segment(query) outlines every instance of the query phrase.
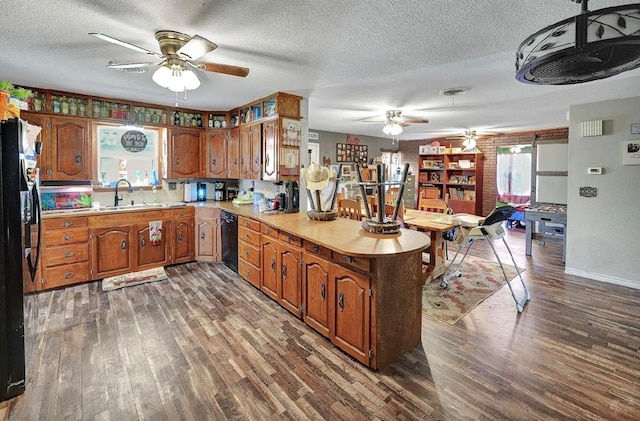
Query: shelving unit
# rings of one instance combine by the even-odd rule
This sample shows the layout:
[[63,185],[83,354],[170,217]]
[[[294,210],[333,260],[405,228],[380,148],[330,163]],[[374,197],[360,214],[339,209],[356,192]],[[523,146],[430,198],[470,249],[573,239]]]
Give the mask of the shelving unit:
[[450,208],[457,213],[466,213],[480,215],[482,211],[482,192],[483,158],[480,152],[449,153],[433,155],[420,155],[419,160],[420,169],[419,176],[419,196],[434,198],[447,199]]

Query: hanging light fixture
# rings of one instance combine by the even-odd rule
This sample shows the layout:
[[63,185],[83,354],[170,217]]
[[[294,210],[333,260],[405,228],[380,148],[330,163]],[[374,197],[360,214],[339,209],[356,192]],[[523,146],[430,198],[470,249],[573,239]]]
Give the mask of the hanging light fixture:
[[387,134],[388,135],[396,136],[402,133],[403,129],[402,129],[401,125],[395,122],[388,122],[383,128],[383,133]]
[[188,90],[194,90],[200,86],[200,81],[193,71],[186,68],[181,60],[175,59],[169,59],[153,73],[152,79],[160,86],[175,92],[180,92]]
[[521,43],[516,54],[516,79],[525,83],[547,85],[561,85],[582,83],[605,78],[640,67],[640,3],[611,7],[593,11],[588,11],[588,0],[570,0],[582,4],[581,14],[551,25],[530,36]]
[[477,136],[475,131],[470,131],[470,130],[465,132],[465,139],[462,144],[463,144],[465,153],[466,152],[472,152],[476,150],[477,140]]

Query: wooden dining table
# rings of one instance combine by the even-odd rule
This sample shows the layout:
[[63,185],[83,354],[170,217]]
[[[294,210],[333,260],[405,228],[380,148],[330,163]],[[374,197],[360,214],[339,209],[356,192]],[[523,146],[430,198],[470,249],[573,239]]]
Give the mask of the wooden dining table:
[[425,283],[431,282],[438,277],[444,274],[446,270],[445,241],[443,233],[461,225],[468,226],[473,226],[479,224],[483,218],[475,215],[465,214],[457,214],[451,215],[447,214],[410,209],[406,209],[403,218],[404,225],[408,228],[414,228],[418,230],[427,232],[431,240],[429,251],[430,258],[427,270],[425,274]]

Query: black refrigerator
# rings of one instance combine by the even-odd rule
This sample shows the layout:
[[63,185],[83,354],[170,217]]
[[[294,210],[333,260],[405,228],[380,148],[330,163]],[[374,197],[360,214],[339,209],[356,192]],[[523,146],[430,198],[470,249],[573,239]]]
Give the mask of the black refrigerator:
[[0,121],[0,323],[0,402],[12,398],[24,392],[26,384],[26,374],[36,342],[37,305],[34,293],[39,255],[38,246],[41,234],[40,219],[41,215],[39,202],[37,156],[41,143],[35,140],[39,129],[17,118]]

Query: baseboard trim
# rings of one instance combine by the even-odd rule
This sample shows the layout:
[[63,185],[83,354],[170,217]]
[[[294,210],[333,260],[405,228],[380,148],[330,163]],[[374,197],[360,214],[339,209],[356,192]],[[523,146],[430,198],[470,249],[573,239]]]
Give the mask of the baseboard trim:
[[623,286],[635,289],[640,289],[640,282],[633,281],[619,278],[612,277],[607,275],[597,274],[576,269],[569,268],[565,268],[564,273],[581,277],[602,282]]

